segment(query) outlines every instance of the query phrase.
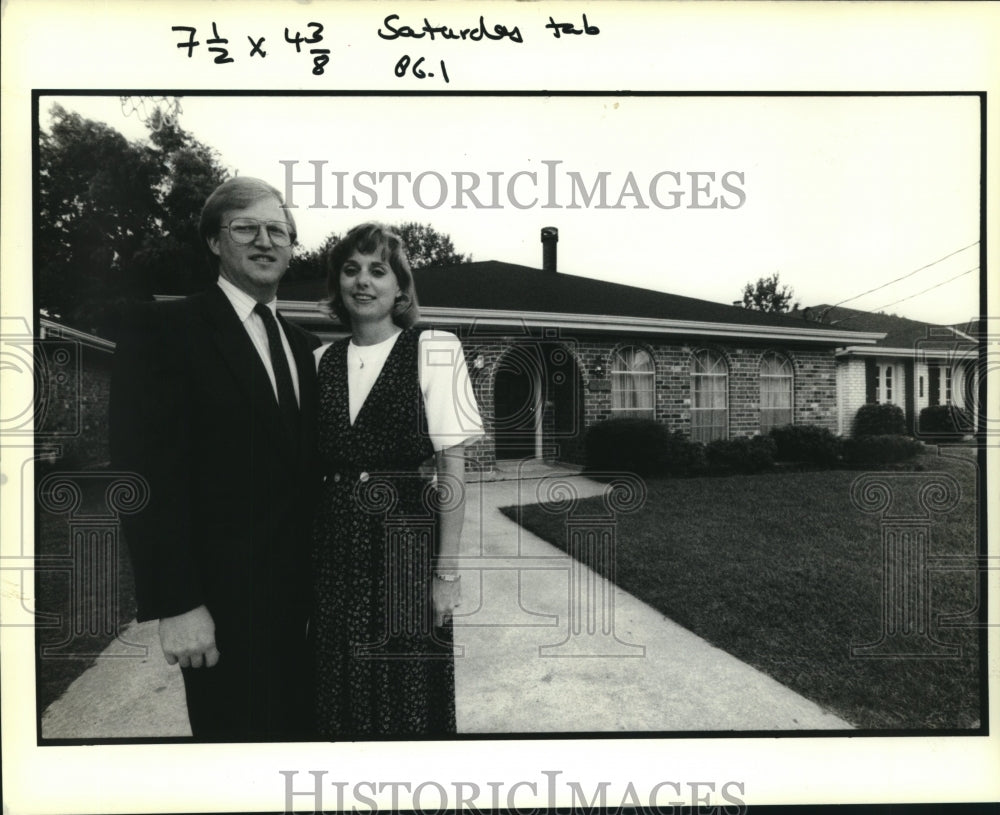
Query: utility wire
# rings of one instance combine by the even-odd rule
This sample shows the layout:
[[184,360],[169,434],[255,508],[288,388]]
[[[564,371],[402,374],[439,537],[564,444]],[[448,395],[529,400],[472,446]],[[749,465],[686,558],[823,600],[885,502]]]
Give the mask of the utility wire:
[[977,266],[955,276],[914,294],[900,299],[891,303],[879,307],[873,311],[878,311],[916,297],[967,275],[978,270],[981,267]]
[[861,316],[866,316],[877,312],[889,307],[921,295],[932,290],[958,279],[978,270],[978,266],[964,272],[921,291],[877,308],[850,314],[838,320],[834,321],[831,325],[841,325],[846,322]]
[[833,309],[848,302],[855,300],[912,276],[978,244],[978,240],[970,244],[952,252],[939,259],[925,265],[900,277],[855,296],[846,299],[834,304],[824,311],[820,318]]

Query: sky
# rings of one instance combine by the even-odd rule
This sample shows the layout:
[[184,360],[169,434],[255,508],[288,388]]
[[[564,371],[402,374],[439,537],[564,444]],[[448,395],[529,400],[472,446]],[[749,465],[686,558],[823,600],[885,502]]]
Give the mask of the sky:
[[[979,312],[979,101],[973,97],[643,97],[639,96],[383,97],[186,96],[181,101],[180,125],[217,151],[230,172],[261,177],[291,195],[303,247],[314,248],[327,236],[365,220],[426,222],[451,235],[458,251],[483,259],[541,267],[540,228],[554,225],[559,231],[559,271],[725,303],[740,299],[745,284],[777,272],[802,306],[835,303],[938,323],[966,322]],[[109,124],[133,140],[147,136],[137,114],[125,115],[118,96],[41,97],[42,128],[52,102]],[[604,176],[604,208],[598,191],[587,206],[586,196]],[[322,162],[318,197],[313,162]]]

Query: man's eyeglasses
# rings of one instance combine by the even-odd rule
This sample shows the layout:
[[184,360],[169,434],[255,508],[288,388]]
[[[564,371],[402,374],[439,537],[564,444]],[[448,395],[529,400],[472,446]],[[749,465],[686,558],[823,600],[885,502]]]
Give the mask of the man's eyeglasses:
[[231,238],[235,243],[243,245],[253,243],[256,239],[262,226],[265,230],[272,244],[278,247],[287,247],[294,241],[288,223],[280,221],[260,221],[250,218],[235,218],[226,226],[221,227],[229,230]]

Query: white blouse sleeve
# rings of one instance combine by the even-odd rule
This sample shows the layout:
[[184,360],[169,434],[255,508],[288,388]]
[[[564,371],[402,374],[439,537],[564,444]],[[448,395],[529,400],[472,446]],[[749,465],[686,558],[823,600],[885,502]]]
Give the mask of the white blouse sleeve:
[[424,399],[429,435],[435,452],[484,436],[482,421],[471,383],[461,343],[455,335],[445,331],[429,330],[421,333],[419,341],[419,377]]
[[332,343],[325,343],[313,350],[314,355],[318,372],[319,365],[323,355]]

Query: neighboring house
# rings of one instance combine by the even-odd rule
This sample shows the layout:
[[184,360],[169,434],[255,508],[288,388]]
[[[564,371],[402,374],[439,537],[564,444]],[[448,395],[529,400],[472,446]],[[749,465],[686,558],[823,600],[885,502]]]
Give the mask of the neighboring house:
[[919,434],[919,414],[926,406],[953,405],[970,410],[974,424],[977,420],[978,366],[979,343],[967,325],[962,328],[930,324],[897,316],[818,304],[797,314],[828,328],[853,328],[868,332],[882,332],[885,336],[873,345],[850,344],[837,350],[838,432],[849,436],[859,407],[867,403],[894,404],[903,409],[909,432]]
[[43,316],[39,319],[38,339],[33,346],[35,401],[33,415],[37,455],[44,459],[59,460],[63,466],[86,468],[106,465],[110,459],[108,443],[108,423],[107,418],[112,356],[115,346],[113,342],[62,324]]
[[[491,468],[497,459],[543,458],[582,461],[583,432],[594,423],[614,417],[650,417],[699,441],[754,435],[787,423],[820,425],[838,430],[837,349],[871,346],[884,335],[879,330],[825,325],[786,315],[764,313],[727,305],[557,272],[554,228],[544,228],[542,269],[488,260],[414,272],[424,324],[456,332],[462,339],[474,389],[485,419],[487,437],[470,451],[480,467]],[[281,313],[327,340],[344,334],[341,326],[316,307],[325,294],[325,280],[290,281],[278,291]]]

